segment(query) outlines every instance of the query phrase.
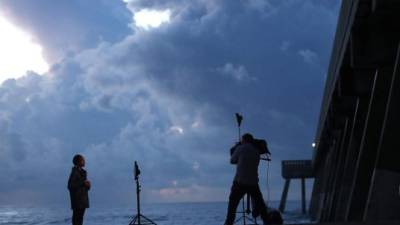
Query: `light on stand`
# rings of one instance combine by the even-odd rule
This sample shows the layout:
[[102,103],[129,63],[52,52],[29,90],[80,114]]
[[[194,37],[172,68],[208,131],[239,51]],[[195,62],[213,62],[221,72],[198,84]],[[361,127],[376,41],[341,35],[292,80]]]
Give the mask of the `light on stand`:
[[139,181],[139,176],[141,173],[141,172],[138,165],[136,161],[134,163],[134,177],[136,182],[136,186],[137,204],[137,214],[132,220],[129,224],[130,225],[143,225],[148,224],[155,225],[157,224],[140,213],[140,195],[141,187]]

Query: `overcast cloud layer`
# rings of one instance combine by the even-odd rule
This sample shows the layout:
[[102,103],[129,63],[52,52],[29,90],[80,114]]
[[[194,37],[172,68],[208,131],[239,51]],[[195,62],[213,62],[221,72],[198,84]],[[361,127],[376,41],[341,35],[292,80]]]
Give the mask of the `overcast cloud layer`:
[[[99,0],[74,0],[59,2],[48,0],[27,1],[17,0],[1,0],[0,11],[16,24],[32,34],[43,47],[46,59],[54,65],[47,74],[27,73],[23,78],[6,80],[0,87],[0,203],[35,203],[68,201],[66,185],[73,154],[80,153],[86,156],[88,174],[93,186],[91,197],[94,202],[131,202],[133,195],[132,163],[136,159],[142,168],[145,201],[213,201],[226,200],[234,170],[229,163],[229,149],[238,136],[233,115],[236,111],[244,114],[243,130],[268,140],[273,159],[270,174],[271,199],[279,199],[282,187],[280,172],[280,159],[311,159],[312,152],[311,145],[317,123],[322,92],[334,34],[339,5],[338,1],[264,0],[195,0],[191,1],[173,0],[137,0],[130,2]],[[170,22],[154,29],[146,30],[136,27],[133,18],[134,13],[144,9],[171,10]],[[265,190],[265,165],[261,164],[261,187]],[[297,191],[292,197],[299,198]]]

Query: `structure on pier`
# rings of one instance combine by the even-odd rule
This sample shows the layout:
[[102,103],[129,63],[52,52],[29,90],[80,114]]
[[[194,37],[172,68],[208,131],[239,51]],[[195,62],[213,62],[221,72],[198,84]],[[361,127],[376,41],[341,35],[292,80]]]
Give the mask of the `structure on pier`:
[[283,213],[285,209],[287,196],[291,179],[300,179],[301,181],[302,197],[301,195],[302,203],[302,210],[303,214],[306,214],[306,204],[305,183],[305,179],[309,178],[313,178],[313,173],[311,160],[286,160],[282,162],[282,176],[285,180],[285,184],[282,195],[279,207],[279,210]]
[[315,174],[315,178],[310,208],[312,216],[319,222],[359,221],[400,221],[400,197],[399,193],[400,177],[400,160],[399,156],[400,146],[400,51],[399,45],[400,37],[400,0],[343,0],[333,47],[321,110],[319,124],[315,141],[316,145],[312,163]]

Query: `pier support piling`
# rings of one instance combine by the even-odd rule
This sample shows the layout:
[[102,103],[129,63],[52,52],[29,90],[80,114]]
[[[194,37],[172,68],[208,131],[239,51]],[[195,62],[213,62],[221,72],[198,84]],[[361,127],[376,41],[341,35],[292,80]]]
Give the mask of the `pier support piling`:
[[283,213],[285,209],[287,197],[288,191],[290,184],[290,179],[286,179],[285,182],[284,188],[282,194],[281,200],[280,203],[279,210]]
[[302,213],[305,214],[306,214],[306,199],[305,184],[305,178],[301,178],[301,183],[302,199]]

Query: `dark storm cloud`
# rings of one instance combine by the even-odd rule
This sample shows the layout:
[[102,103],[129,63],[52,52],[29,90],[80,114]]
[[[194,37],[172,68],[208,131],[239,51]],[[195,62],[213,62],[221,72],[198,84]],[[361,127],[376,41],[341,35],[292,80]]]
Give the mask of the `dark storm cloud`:
[[[25,152],[24,145],[20,136],[20,135],[13,133],[9,133],[8,134],[7,129],[3,123],[1,127],[3,129],[2,130],[0,134],[0,152],[2,160],[4,164],[9,163],[6,161],[10,161],[12,163],[18,162],[24,160],[26,156]],[[1,122],[4,123],[4,121]]]
[[[104,32],[98,22],[119,17],[103,8],[105,4],[123,4],[104,1],[92,4],[90,9],[83,9],[74,2],[68,5],[67,9],[79,8],[73,21],[87,30],[89,37],[104,35],[110,38],[97,44],[81,42],[75,54],[70,54],[57,64],[44,77],[32,73],[22,78],[5,82],[0,88],[0,106],[8,125],[8,130],[4,137],[15,137],[23,154],[18,165],[0,166],[15,178],[8,181],[23,192],[25,186],[38,193],[46,189],[49,198],[59,199],[59,191],[63,190],[73,154],[81,151],[87,158],[87,167],[94,186],[92,194],[95,201],[106,200],[125,201],[132,192],[132,162],[137,159],[142,167],[144,181],[149,189],[145,194],[147,200],[224,200],[233,175],[233,167],[228,164],[228,148],[237,139],[233,113],[241,112],[245,114],[244,130],[268,139],[274,158],[271,169],[274,198],[278,198],[281,183],[279,159],[311,158],[310,143],[313,139],[328,59],[336,21],[337,5],[332,5],[327,1],[265,1],[261,0],[225,1],[197,0],[189,3],[185,1],[136,1],[127,4],[132,13],[144,8],[171,11],[171,21],[155,29],[146,30],[135,27],[129,33],[121,28],[133,21],[122,23],[118,26],[103,25],[110,31]],[[21,21],[32,20],[31,29],[43,36],[38,26],[44,22],[28,13]],[[50,36],[39,41],[53,55],[55,40]],[[43,17],[50,16],[59,7],[49,3]],[[70,18],[70,9],[58,16],[60,20]],[[93,19],[84,15],[85,11],[98,12]],[[6,9],[19,8],[17,3],[3,5]],[[7,153],[5,161],[11,160],[12,155]],[[49,182],[55,183],[50,188],[44,185]],[[2,193],[11,192],[6,186]],[[62,34],[62,26],[55,29]],[[38,10],[28,9],[35,15]],[[57,32],[48,27],[49,32]]]
[[[158,76],[154,79],[178,96],[188,97],[196,101],[215,102],[213,106],[226,112],[239,111],[249,111],[255,113],[250,108],[252,104],[238,106],[240,102],[245,102],[248,98],[265,103],[256,106],[264,113],[253,116],[266,123],[274,123],[267,120],[275,118],[265,118],[270,110],[282,112],[290,117],[299,117],[305,125],[313,124],[318,113],[320,97],[324,80],[325,69],[329,58],[330,44],[336,20],[335,11],[324,4],[300,1],[287,1],[273,5],[274,13],[264,16],[265,13],[248,9],[249,1],[221,1],[217,3],[210,1],[196,1],[215,6],[208,10],[204,10],[200,13],[190,13],[199,11],[196,4],[187,5],[177,4],[173,21],[168,27],[145,33],[140,46],[141,51],[140,58],[134,60],[141,60],[148,65],[147,70],[150,76]],[[220,76],[221,70],[226,65],[242,66],[251,77],[256,78],[251,82],[244,82],[236,83],[234,79],[230,79],[226,76]],[[164,2],[152,1],[152,7],[159,8],[166,7]],[[286,42],[290,43],[290,47],[285,51],[281,51],[281,45]],[[295,135],[299,135],[304,128],[300,126]],[[278,131],[278,136],[286,139],[285,134]],[[302,141],[301,149],[308,148]],[[133,4],[140,4],[142,1],[133,1]],[[311,135],[302,138],[312,140]],[[301,140],[299,137],[292,141]]]

